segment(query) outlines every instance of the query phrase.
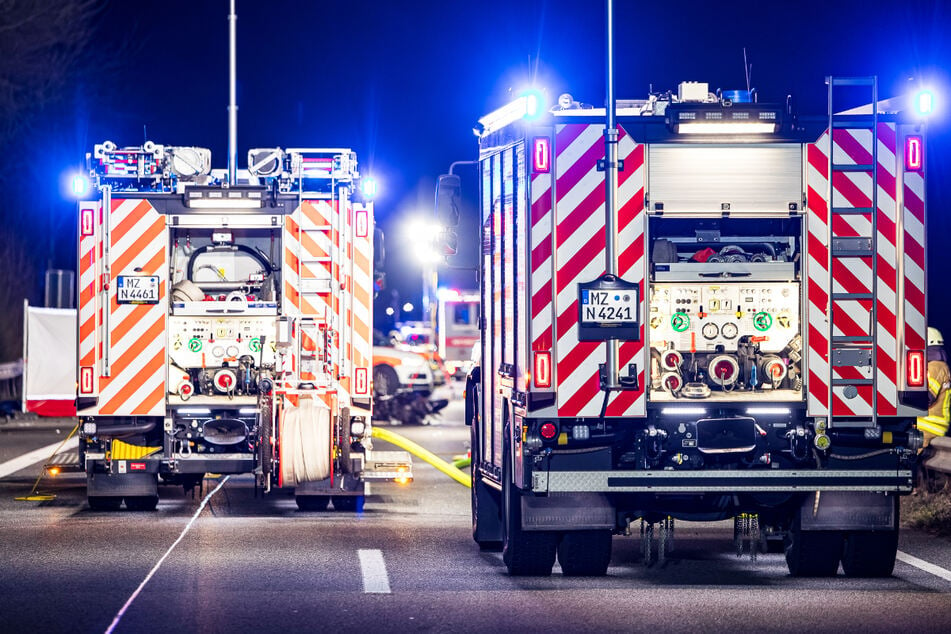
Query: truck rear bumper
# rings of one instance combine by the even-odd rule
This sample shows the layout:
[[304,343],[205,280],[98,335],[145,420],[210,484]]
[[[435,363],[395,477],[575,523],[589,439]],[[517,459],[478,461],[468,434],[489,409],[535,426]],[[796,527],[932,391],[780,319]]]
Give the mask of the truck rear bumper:
[[829,470],[744,471],[722,470],[696,471],[580,471],[536,472],[532,473],[532,488],[535,493],[587,492],[648,493],[714,493],[761,492],[850,491],[911,492],[913,483],[912,470]]

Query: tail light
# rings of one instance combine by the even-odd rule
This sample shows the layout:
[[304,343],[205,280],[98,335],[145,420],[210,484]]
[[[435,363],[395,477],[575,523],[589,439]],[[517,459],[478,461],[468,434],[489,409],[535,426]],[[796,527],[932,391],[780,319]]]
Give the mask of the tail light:
[[536,173],[548,173],[550,170],[550,142],[548,137],[534,137],[533,142],[532,160],[533,170]]
[[921,136],[910,135],[905,138],[905,166],[907,171],[921,171],[923,166],[923,144]]
[[558,426],[551,422],[546,422],[541,425],[539,429],[539,433],[544,440],[551,440],[555,439],[558,434]]
[[906,382],[908,387],[923,387],[925,384],[926,374],[925,353],[921,350],[913,350],[907,352],[906,361]]
[[551,351],[541,351],[534,354],[534,365],[533,380],[536,388],[550,388],[552,384],[552,376],[551,355]]

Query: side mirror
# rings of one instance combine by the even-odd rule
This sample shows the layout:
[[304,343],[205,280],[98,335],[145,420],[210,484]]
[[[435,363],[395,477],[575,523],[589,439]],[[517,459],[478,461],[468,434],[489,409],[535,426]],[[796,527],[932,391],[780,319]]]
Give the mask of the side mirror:
[[450,174],[439,175],[437,183],[436,194],[436,215],[440,223],[446,227],[454,227],[458,225],[460,217],[459,204],[461,196],[461,181],[458,176]]
[[379,227],[374,227],[373,238],[373,250],[374,254],[373,263],[373,269],[374,289],[376,293],[384,287],[384,279],[385,275],[383,268],[385,261],[385,256],[384,233]]

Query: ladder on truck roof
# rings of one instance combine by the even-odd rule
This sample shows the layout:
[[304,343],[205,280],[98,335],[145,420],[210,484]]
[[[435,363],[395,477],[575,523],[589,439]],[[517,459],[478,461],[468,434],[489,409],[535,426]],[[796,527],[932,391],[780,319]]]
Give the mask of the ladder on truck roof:
[[[834,388],[841,387],[846,398],[858,398],[860,386],[871,386],[871,426],[877,426],[878,370],[877,309],[876,288],[878,284],[877,170],[878,158],[877,154],[878,102],[877,77],[830,77],[825,78],[828,88],[828,119],[830,142],[828,157],[828,227],[829,231],[828,260],[829,289],[828,310],[830,331],[828,344],[829,372],[828,382],[829,426],[834,426]],[[871,180],[870,207],[859,207],[837,204],[834,182],[836,174],[847,173],[867,174]],[[836,261],[847,267],[849,258],[866,258],[870,259],[871,275],[870,288],[865,292],[836,292],[834,275]],[[868,333],[860,335],[839,335],[834,322],[836,302],[850,302],[851,307],[862,307],[865,301],[868,305]],[[837,161],[836,136],[856,132],[867,138],[871,133],[870,164]],[[849,90],[870,91],[870,114],[838,113],[834,104],[837,90],[841,94],[843,88]],[[835,227],[847,224],[835,221],[837,216],[848,216],[865,219],[869,228],[869,235],[836,235]],[[835,367],[869,368],[868,378],[835,378]]]

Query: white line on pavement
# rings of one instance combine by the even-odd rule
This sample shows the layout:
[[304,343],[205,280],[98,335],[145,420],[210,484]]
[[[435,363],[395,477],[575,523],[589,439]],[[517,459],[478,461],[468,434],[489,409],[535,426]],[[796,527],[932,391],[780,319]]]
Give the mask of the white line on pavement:
[[364,593],[378,593],[387,594],[391,593],[385,562],[383,556],[382,551],[377,549],[359,549],[358,554],[360,561],[363,580]]
[[898,560],[920,569],[931,574],[951,582],[951,571],[926,561],[913,556],[902,551],[898,551],[896,557]]
[[74,437],[69,439],[64,443],[60,441],[32,451],[4,463],[0,464],[0,478],[5,477],[34,464],[48,459],[59,448],[60,451],[71,449],[75,449],[78,445],[78,438]]
[[169,548],[150,571],[145,578],[117,613],[110,625],[106,630],[106,634],[112,634],[129,607],[174,548],[180,543],[196,520],[212,496],[223,487],[230,477],[230,475],[224,477],[215,489],[210,492],[202,501],[197,510],[174,543]]

